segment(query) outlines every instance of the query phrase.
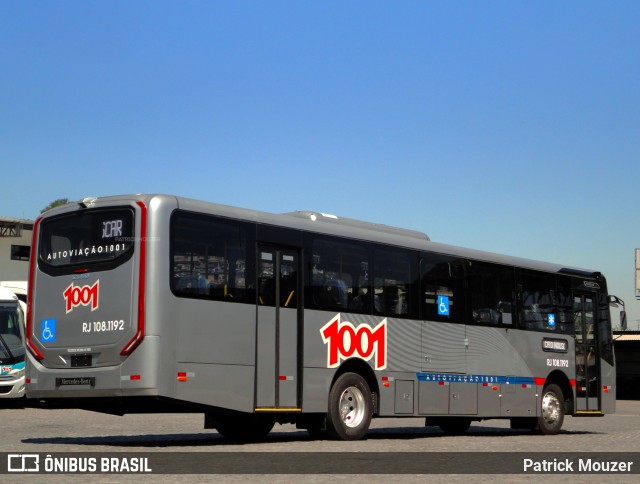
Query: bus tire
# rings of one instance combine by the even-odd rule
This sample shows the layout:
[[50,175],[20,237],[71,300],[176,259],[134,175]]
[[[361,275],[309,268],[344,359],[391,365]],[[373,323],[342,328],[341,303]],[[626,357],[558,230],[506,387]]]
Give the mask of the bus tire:
[[370,389],[366,381],[359,375],[355,373],[345,373],[336,380],[331,389],[329,396],[327,419],[327,435],[333,439],[342,440],[358,440],[364,437],[370,425],[373,410],[372,397]]
[[545,386],[542,393],[541,402],[540,415],[537,420],[537,431],[542,434],[547,435],[553,435],[558,434],[563,424],[565,413],[565,406],[564,397],[561,388],[555,384],[550,384]]
[[471,418],[461,417],[448,417],[442,418],[439,422],[439,426],[442,431],[446,434],[451,435],[461,435],[465,433],[469,428],[471,424]]
[[252,415],[246,416],[231,416],[225,417],[224,422],[218,422],[215,427],[219,434],[228,439],[236,441],[255,441],[263,439],[271,430],[275,423],[272,419],[266,418],[262,416]]

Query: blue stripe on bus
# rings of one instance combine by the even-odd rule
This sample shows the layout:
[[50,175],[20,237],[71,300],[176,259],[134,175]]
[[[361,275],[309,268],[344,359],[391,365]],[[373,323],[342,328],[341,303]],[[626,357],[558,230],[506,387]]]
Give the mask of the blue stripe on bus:
[[471,383],[486,383],[509,384],[529,384],[534,385],[534,377],[528,377],[511,376],[495,375],[464,374],[431,373],[416,373],[417,377],[419,381],[432,382],[448,382]]

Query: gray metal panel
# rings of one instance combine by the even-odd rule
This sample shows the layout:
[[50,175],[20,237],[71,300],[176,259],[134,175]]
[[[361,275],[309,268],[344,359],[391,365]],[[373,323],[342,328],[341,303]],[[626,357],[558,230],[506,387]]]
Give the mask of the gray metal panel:
[[182,363],[177,365],[177,371],[187,373],[187,380],[183,382],[177,382],[175,398],[186,401],[244,412],[254,412],[254,387],[253,383],[254,375],[254,368],[249,366],[193,363]]
[[258,310],[256,372],[256,407],[275,407],[276,405],[276,355],[276,310],[272,307],[265,307],[259,306]]
[[524,386],[516,384],[500,384],[502,394],[500,415],[507,417],[536,417],[537,391],[535,385]]
[[255,306],[246,304],[230,304],[220,301],[200,300],[185,298],[179,298],[171,295],[167,306],[175,306],[178,319],[172,320],[168,319],[164,321],[167,327],[175,326],[177,331],[177,362],[212,363],[253,366],[255,362],[255,321],[256,313]]
[[493,417],[500,415],[501,397],[499,385],[494,385],[498,388],[495,389],[493,384],[486,385],[478,384],[478,416],[484,416]]
[[[537,332],[526,332],[481,326],[466,325],[466,336],[468,343],[467,356],[467,365],[470,373],[493,375],[505,375],[507,371],[512,375],[523,376],[534,376],[527,362],[532,360],[532,350],[536,350],[536,355],[543,356],[541,341],[543,337],[548,335]],[[505,361],[509,361],[509,368],[505,368]]]
[[308,368],[304,367],[304,384],[302,388],[302,411],[306,413],[327,413],[328,399],[332,377],[336,371],[325,368]]
[[434,322],[423,322],[421,339],[422,343],[422,357],[421,366],[423,371],[430,371],[460,373],[465,373],[466,369],[465,326],[460,324],[446,324]]
[[[404,371],[415,372],[418,367],[422,356],[421,337],[421,322],[414,320],[404,320],[393,318],[387,318],[387,371]],[[384,318],[369,316],[361,320],[374,327]],[[358,321],[354,316],[349,318]]]
[[449,398],[450,400],[449,388],[450,388],[448,383],[440,384],[437,382],[429,382],[419,381],[419,397],[418,408],[419,414],[426,415],[447,415],[449,412]]
[[474,415],[478,413],[478,385],[475,383],[462,383],[452,382],[450,385],[450,396],[449,413],[452,415]]
[[414,414],[414,381],[396,380],[395,383],[395,414]]
[[298,374],[297,364],[298,344],[298,338],[297,309],[293,309],[281,308],[279,319],[279,376],[280,378],[278,382],[279,390],[278,406],[283,407],[297,407],[297,396]]

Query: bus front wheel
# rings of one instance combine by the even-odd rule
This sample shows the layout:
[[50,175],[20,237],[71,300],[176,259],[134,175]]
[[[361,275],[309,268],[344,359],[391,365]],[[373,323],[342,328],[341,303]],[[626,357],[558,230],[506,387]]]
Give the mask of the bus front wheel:
[[542,393],[540,413],[537,428],[538,432],[545,435],[553,435],[558,434],[562,426],[565,414],[565,404],[562,391],[558,385],[554,384],[546,385]]
[[343,440],[358,440],[364,437],[369,427],[371,421],[373,408],[371,391],[366,381],[359,375],[355,373],[345,373],[336,380],[331,389],[329,396],[327,419],[327,434],[334,439]]

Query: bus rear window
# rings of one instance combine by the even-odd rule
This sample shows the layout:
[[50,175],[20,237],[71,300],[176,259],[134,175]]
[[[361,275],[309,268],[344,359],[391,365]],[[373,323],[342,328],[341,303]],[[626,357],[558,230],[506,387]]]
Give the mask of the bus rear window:
[[39,255],[40,260],[50,267],[59,268],[68,266],[107,263],[123,260],[131,255],[134,239],[134,220],[133,211],[128,208],[119,209],[80,211],[45,220],[41,224]]

